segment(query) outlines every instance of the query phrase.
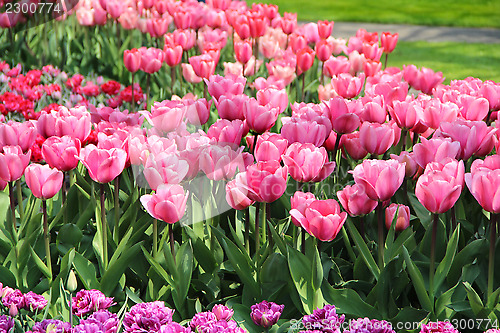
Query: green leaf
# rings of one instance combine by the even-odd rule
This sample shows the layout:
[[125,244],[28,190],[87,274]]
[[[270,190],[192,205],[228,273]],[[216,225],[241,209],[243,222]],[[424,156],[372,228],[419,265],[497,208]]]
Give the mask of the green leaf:
[[9,209],[10,201],[9,196],[4,192],[0,192],[0,225],[4,225],[6,220],[7,213]]
[[420,221],[424,226],[427,230],[427,228],[430,223],[432,218],[431,214],[419,201],[414,193],[408,193],[408,197],[410,202]]
[[450,302],[451,304],[452,297],[459,283],[457,283],[457,284],[445,292],[436,300],[435,307],[435,313],[438,318],[440,317],[449,318],[450,318],[453,312],[449,307]]
[[421,273],[411,259],[407,250],[403,245],[403,254],[407,267],[409,273],[418,298],[422,308],[429,312],[433,312],[433,306],[428,294],[426,290],[425,284]]
[[110,264],[102,277],[101,282],[100,290],[104,293],[110,295],[117,286],[122,276],[129,265],[133,260],[140,250],[142,242],[136,244],[131,247],[126,249],[120,257],[111,264]]
[[9,287],[14,288],[17,286],[16,279],[13,273],[7,268],[3,266],[0,266],[0,282],[3,283],[4,286],[11,286]]
[[474,314],[478,315],[480,312],[484,311],[484,306],[481,300],[481,299],[477,293],[468,282],[463,282],[464,285],[466,289],[467,295],[468,300],[469,298],[469,303],[474,313]]
[[204,271],[209,273],[213,272],[217,269],[218,265],[213,254],[205,244],[201,238],[197,237],[192,229],[188,227],[184,227],[184,230],[190,238],[192,243],[194,256],[199,265],[203,268]]
[[176,255],[177,275],[182,278],[174,280],[175,286],[174,290],[172,292],[173,299],[177,309],[182,309],[186,300],[188,293],[190,287],[193,269],[193,252],[191,242],[185,242],[179,249]]
[[453,263],[457,249],[460,235],[460,225],[458,225],[453,233],[451,238],[448,243],[445,256],[437,268],[435,273],[434,280],[434,289],[433,294],[436,295],[439,288],[444,280],[448,274]]
[[488,243],[486,239],[478,239],[473,241],[466,246],[456,255],[451,267],[448,275],[447,280],[450,285],[458,282],[461,276],[463,267],[468,263],[472,262],[474,258],[478,257],[482,253],[487,251],[487,245]]
[[322,287],[324,297],[327,302],[336,306],[337,312],[356,317],[369,317],[373,319],[382,319],[380,314],[374,307],[363,301],[359,295],[355,290],[342,288],[343,289],[336,289],[325,282]]
[[380,275],[380,271],[375,261],[366,244],[361,236],[351,221],[347,221],[345,224],[347,227],[364,261],[372,273],[377,281]]
[[96,277],[96,271],[93,263],[88,260],[79,253],[75,251],[75,255],[73,261],[73,267],[75,268],[76,272],[80,278],[86,289],[99,289],[99,283]]
[[226,254],[233,267],[240,278],[245,285],[248,285],[251,290],[253,295],[251,295],[257,299],[260,298],[260,288],[255,278],[255,268],[251,259],[246,252],[243,252],[233,243],[217,229],[212,227],[212,231],[219,241],[224,248]]
[[52,275],[49,270],[47,266],[38,256],[31,246],[28,248],[30,248],[32,257],[34,259],[35,263],[40,270],[48,279],[52,279]]
[[312,286],[315,291],[319,289],[321,286],[323,279],[323,268],[321,260],[319,254],[318,250],[315,246],[314,251],[314,255],[311,268],[312,272]]
[[162,277],[169,285],[173,285],[173,281],[169,274],[149,253],[141,244],[141,248],[146,258],[158,275]]

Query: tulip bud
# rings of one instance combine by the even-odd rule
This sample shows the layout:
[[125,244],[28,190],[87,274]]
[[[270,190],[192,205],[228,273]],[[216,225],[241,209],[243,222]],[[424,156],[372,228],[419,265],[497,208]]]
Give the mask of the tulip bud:
[[73,270],[70,270],[68,277],[66,286],[68,290],[72,293],[77,290],[77,281],[76,276]]

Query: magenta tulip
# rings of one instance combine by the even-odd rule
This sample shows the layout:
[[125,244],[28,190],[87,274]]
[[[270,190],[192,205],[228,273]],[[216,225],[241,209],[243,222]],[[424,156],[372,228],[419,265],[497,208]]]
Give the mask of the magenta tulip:
[[343,190],[337,192],[337,196],[339,201],[343,207],[350,216],[359,216],[366,215],[373,211],[377,206],[378,202],[369,198],[366,194],[363,186],[357,184],[345,186]]
[[59,137],[53,136],[44,141],[42,148],[42,156],[45,161],[51,168],[55,168],[61,171],[68,171],[76,168],[78,161],[77,156],[79,156],[81,148],[80,140],[66,135],[66,136]]
[[280,166],[279,162],[275,161],[268,161],[264,162],[258,162],[248,167],[246,172],[249,191],[248,197],[255,201],[268,203],[273,202],[280,198],[286,190],[287,178],[287,168]]
[[[315,194],[308,192],[296,191],[294,195],[290,198],[291,208],[292,210],[295,209],[301,214],[305,216],[305,211],[308,206],[314,201],[316,200]],[[295,217],[291,216],[292,223],[296,226],[300,226],[300,223]]]
[[248,189],[246,172],[242,172],[237,174],[235,178],[226,184],[226,199],[229,205],[233,208],[237,210],[241,210],[247,208],[255,202],[249,198],[249,189]]
[[37,134],[37,130],[32,122],[22,122],[22,123],[10,121],[7,123],[0,123],[0,150],[5,146],[19,146],[23,152],[27,152],[35,142]]
[[0,179],[6,182],[12,182],[17,180],[21,178],[26,168],[30,162],[31,153],[30,149],[27,153],[23,154],[22,149],[18,146],[3,146],[3,153],[0,152]]
[[[402,231],[409,227],[410,223],[410,210],[408,206],[394,203],[386,208],[385,213],[385,224],[387,229],[391,229],[390,228],[395,218],[396,219],[395,230],[398,231]],[[396,215],[397,212],[397,217]]]
[[61,189],[63,180],[63,173],[56,169],[52,169],[49,165],[31,164],[26,168],[25,173],[25,178],[27,185],[30,189],[35,197],[45,200],[51,198]]
[[342,97],[338,96],[331,99],[325,103],[327,111],[333,127],[334,131],[340,134],[346,134],[351,133],[359,127],[360,123],[359,117],[354,113],[350,111],[346,102]]
[[170,224],[177,222],[181,219],[185,212],[188,195],[180,185],[162,184],[157,188],[156,192],[151,195],[145,195],[141,196],[140,201],[150,215],[154,218]]
[[321,147],[319,148],[309,143],[304,144],[298,143],[293,143],[287,150],[285,155],[282,157],[285,164],[288,168],[291,177],[299,182],[317,182],[321,181],[331,174],[331,173],[335,167],[335,162],[328,162],[328,156],[325,148]]
[[142,56],[141,51],[138,51],[140,50],[134,48],[134,49],[124,51],[124,64],[128,71],[132,73],[136,72],[140,69],[141,65],[141,60]]

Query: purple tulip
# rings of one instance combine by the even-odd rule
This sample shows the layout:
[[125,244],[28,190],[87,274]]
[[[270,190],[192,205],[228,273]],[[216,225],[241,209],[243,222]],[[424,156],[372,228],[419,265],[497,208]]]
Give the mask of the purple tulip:
[[39,311],[43,309],[44,309],[48,302],[42,295],[39,295],[31,291],[27,292],[29,293],[24,294],[24,307],[31,310],[32,311]]
[[31,329],[31,333],[46,333],[50,325],[50,329],[51,328],[50,332],[55,333],[70,333],[71,331],[71,324],[67,322],[59,321],[61,320],[50,319],[46,319],[38,323],[35,323]]
[[166,307],[162,301],[154,301],[156,302],[140,303],[133,306],[127,314],[126,312],[123,322],[124,332],[142,333],[143,332],[160,332],[161,326],[171,323],[174,310]]
[[13,318],[10,317],[5,315],[1,315],[0,318],[0,332],[3,332],[8,333],[11,331],[14,326],[14,322]]
[[340,333],[340,328],[345,319],[345,315],[339,316],[336,312],[335,306],[331,305],[326,305],[321,309],[315,309],[311,315],[307,315],[303,317],[302,322],[304,326],[307,330],[319,330],[323,332],[334,333]]
[[443,322],[440,321],[436,322],[430,322],[426,324],[422,325],[420,332],[421,333],[458,333],[460,332],[456,329],[454,327],[450,322]]
[[371,320],[368,318],[359,318],[356,320],[351,320],[349,323],[349,329],[344,331],[344,333],[396,333],[392,328],[391,323],[383,320],[381,321],[373,319]]
[[265,300],[250,307],[252,311],[250,315],[252,319],[255,324],[264,328],[268,328],[272,326],[277,322],[281,315],[284,309],[284,305],[279,305],[273,302],[269,302]]
[[93,289],[91,290],[80,290],[73,299],[72,303],[73,305],[73,313],[80,317],[93,312],[100,310],[104,310],[115,304],[112,297],[110,298],[106,297],[102,292],[98,290]]

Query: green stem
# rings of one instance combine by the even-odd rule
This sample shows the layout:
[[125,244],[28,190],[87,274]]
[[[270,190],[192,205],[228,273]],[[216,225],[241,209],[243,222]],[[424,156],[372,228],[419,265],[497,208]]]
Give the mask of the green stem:
[[23,198],[22,191],[21,182],[19,178],[17,181],[16,179],[16,186],[17,196],[18,206],[20,218],[21,222],[22,221],[24,217]]
[[432,298],[430,299],[433,299],[434,292],[433,287],[434,287],[435,259],[435,248],[436,244],[437,228],[439,221],[439,214],[435,213],[433,216],[432,234],[431,239],[430,267],[429,274],[429,288],[430,294]]
[[490,241],[489,256],[488,275],[487,296],[489,301],[493,292],[494,273],[495,255],[496,234],[497,214],[491,213],[490,220]]
[[70,292],[69,301],[69,320],[70,326],[72,329],[73,325],[73,321],[72,304],[72,292]]
[[259,251],[260,247],[260,222],[259,218],[260,206],[260,202],[256,202],[255,205],[256,209],[255,220],[255,244],[256,248],[255,249],[256,253]]
[[264,243],[265,245],[267,238],[266,232],[267,228],[266,227],[267,223],[266,216],[268,203],[264,202],[263,201],[262,218],[262,222],[263,224],[261,230],[262,228],[262,240]]
[[135,95],[134,82],[134,72],[132,72],[132,76],[131,85],[132,89],[131,94],[132,98],[131,105],[131,111],[134,112],[135,112],[135,100],[134,93]]
[[47,211],[46,200],[42,200],[43,222],[43,230],[45,247],[46,261],[47,267],[49,271],[50,276],[52,277],[51,257],[50,248],[50,239],[48,227],[48,216]]
[[[146,96],[146,110],[149,110],[150,90],[151,73],[150,75],[148,72],[147,80],[147,84],[146,82],[147,88],[146,86],[147,91]],[[132,88],[133,90],[133,87]]]
[[384,261],[384,249],[385,245],[384,240],[384,216],[383,203],[379,201],[377,208],[378,231],[378,262],[380,270],[381,272],[385,266]]
[[306,234],[306,230],[303,228],[302,227],[300,231],[301,233],[301,250],[302,254],[305,254],[305,248]]
[[174,93],[174,87],[176,79],[175,67],[172,67],[170,68],[171,72],[171,95],[175,94]]
[[74,170],[69,170],[68,173],[69,177],[69,181],[70,187],[71,188],[75,182],[74,177]]
[[158,221],[157,219],[153,219],[153,257],[156,258],[158,249]]
[[14,234],[17,234],[17,227],[16,225],[17,223],[15,211],[15,205],[14,201],[15,199],[14,197],[13,182],[9,182],[9,188],[10,206],[12,222],[12,227]]
[[174,261],[175,263],[175,252],[174,239],[173,228],[173,224],[169,224],[168,227],[169,236],[169,240],[171,252]]
[[248,254],[250,254],[250,244],[249,240],[250,222],[250,213],[249,208],[246,208],[245,211],[245,237],[244,235],[245,241],[245,247],[247,251]]
[[346,231],[344,227],[341,228],[342,236],[343,240],[345,245],[347,249],[348,254],[352,262],[355,262],[356,258],[356,256],[353,250],[351,245]]
[[114,207],[115,215],[114,234],[116,234],[119,229],[120,211],[119,193],[120,189],[120,175],[119,175],[115,178],[114,183]]
[[102,242],[103,250],[102,248],[103,254],[103,265],[104,269],[107,269],[108,263],[108,259],[107,238],[107,225],[106,220],[105,199],[105,184],[101,183],[100,184],[100,190],[101,194],[100,198],[101,216]]
[[305,98],[305,73],[306,72],[302,73],[302,80],[301,97],[301,101],[303,102]]
[[383,69],[385,70],[387,66],[388,58],[388,53],[385,53],[385,57],[384,68]]

